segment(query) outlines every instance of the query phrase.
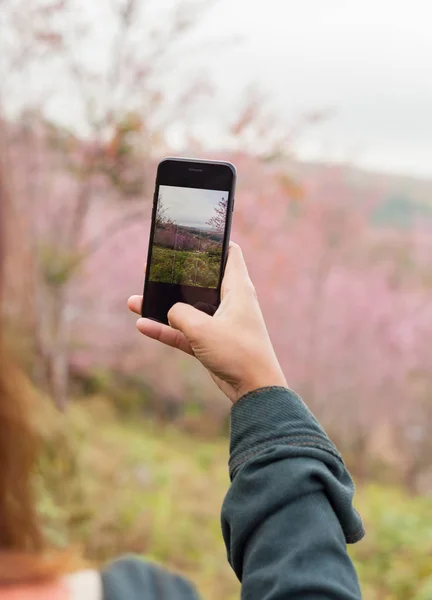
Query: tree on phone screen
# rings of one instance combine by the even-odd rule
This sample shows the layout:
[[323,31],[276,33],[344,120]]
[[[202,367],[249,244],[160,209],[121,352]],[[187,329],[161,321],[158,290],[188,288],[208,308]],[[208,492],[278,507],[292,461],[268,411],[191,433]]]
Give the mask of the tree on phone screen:
[[155,223],[157,227],[165,228],[174,225],[174,221],[169,217],[168,217],[166,208],[163,203],[162,197],[159,196],[157,209],[156,214]]
[[219,232],[224,232],[225,228],[226,218],[228,203],[228,198],[222,198],[219,202],[214,209],[214,215],[207,221],[207,225],[209,225]]

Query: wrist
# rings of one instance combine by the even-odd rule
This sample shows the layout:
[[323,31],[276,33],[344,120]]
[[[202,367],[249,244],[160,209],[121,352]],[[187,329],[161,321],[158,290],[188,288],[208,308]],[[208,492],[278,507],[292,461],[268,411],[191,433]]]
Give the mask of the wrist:
[[266,376],[256,377],[252,377],[242,383],[236,391],[236,397],[232,401],[234,404],[244,396],[259,389],[266,388],[277,387],[288,388],[286,379],[282,372],[277,372]]

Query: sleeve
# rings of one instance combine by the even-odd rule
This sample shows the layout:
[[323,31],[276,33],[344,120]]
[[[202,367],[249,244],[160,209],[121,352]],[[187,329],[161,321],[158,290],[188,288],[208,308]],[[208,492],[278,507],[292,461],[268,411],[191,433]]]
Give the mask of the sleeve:
[[347,552],[346,544],[358,542],[365,535],[361,520],[352,505],[354,486],[340,455],[319,424],[299,397],[288,389],[275,387],[258,390],[244,397],[233,407],[231,417],[230,471],[231,484],[222,508],[222,529],[230,563],[242,585],[242,599],[246,600],[305,600],[358,600],[361,596],[357,575]]
[[155,564],[150,563],[134,556],[120,558],[107,566],[102,572],[103,600],[198,600],[198,596],[194,587],[185,579],[169,572]]

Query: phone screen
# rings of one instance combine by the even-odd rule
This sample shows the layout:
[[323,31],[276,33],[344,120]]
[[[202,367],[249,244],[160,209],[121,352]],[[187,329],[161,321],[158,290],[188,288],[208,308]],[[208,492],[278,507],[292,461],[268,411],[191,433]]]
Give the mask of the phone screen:
[[185,302],[213,315],[220,303],[220,287],[228,247],[233,197],[234,171],[232,167],[223,163],[199,162],[172,159],[162,162],[159,168],[155,194],[143,307],[143,315],[166,323],[169,310],[177,302]]

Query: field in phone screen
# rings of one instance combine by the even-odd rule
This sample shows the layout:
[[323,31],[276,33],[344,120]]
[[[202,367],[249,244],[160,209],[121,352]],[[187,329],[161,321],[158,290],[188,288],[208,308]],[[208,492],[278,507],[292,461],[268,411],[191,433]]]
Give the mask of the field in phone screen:
[[155,226],[149,274],[149,281],[207,288],[218,288],[223,252],[223,247],[229,192],[161,185],[159,189],[156,212]]

